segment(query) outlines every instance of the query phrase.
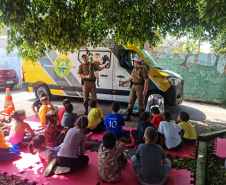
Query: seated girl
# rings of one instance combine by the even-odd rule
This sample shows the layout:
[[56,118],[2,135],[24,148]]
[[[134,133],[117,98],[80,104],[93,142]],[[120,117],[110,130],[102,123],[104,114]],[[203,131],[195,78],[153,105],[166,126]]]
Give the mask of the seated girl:
[[[15,123],[12,125],[9,137],[8,137],[7,141],[12,144],[15,145],[19,146],[19,148],[23,148],[27,146],[31,141],[32,139],[35,135],[34,131],[33,131],[28,123],[24,122],[24,121],[26,118],[26,114],[25,110],[19,110],[11,112],[10,116],[15,119]],[[26,132],[28,131],[29,133]]]
[[19,147],[15,145],[11,145],[10,143],[6,142],[4,135],[0,126],[0,162],[3,161],[14,159],[18,157],[20,153]]
[[[34,154],[38,153],[41,160],[47,160],[47,164],[49,164],[52,160],[52,159],[57,157],[57,153],[58,153],[60,149],[60,145],[59,147],[49,147],[48,148],[46,139],[44,135],[38,135],[33,138],[31,143],[28,146],[29,152],[34,155]],[[60,169],[64,171],[68,171],[71,169],[69,168],[63,168],[65,169]],[[43,176],[46,176],[45,172],[44,174],[43,172]]]
[[54,147],[59,146],[63,141],[66,134],[66,132],[68,129],[69,128],[65,128],[58,123],[56,122],[59,120],[59,116],[57,112],[53,111],[49,111],[46,115],[45,117],[46,119],[47,126],[45,130],[44,135],[47,141],[47,146]]
[[[49,164],[47,169],[46,167],[45,172],[44,172],[46,176],[50,175],[52,171],[56,174],[60,174],[65,172],[64,170],[63,172],[61,167],[69,167],[70,171],[79,169],[87,165],[89,160],[89,157],[85,155],[84,154],[86,142],[86,137],[85,130],[88,124],[88,120],[85,116],[80,116],[76,122],[76,127],[74,127],[68,130],[67,134],[64,140],[64,142],[60,150],[57,155],[57,159],[53,159]],[[54,168],[57,164],[60,165],[55,168]]]

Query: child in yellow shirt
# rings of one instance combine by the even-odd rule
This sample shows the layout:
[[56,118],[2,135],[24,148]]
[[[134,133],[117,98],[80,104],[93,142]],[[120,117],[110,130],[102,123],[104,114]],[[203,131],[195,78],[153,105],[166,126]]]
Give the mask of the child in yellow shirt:
[[102,111],[99,107],[99,106],[96,100],[90,100],[89,103],[89,107],[90,105],[91,109],[88,115],[88,125],[87,130],[90,132],[96,133],[101,132],[105,130],[106,130],[106,126],[104,124],[104,119]]
[[185,112],[183,111],[179,113],[178,119],[177,123],[178,121],[178,126],[182,127],[185,131],[183,138],[184,143],[187,144],[191,145],[196,143],[196,140],[197,138],[195,130],[191,123],[189,122],[190,116],[187,112]]
[[43,96],[40,100],[42,104],[41,108],[40,106],[39,115],[41,124],[43,127],[46,122],[46,118],[45,117],[48,112],[48,111],[55,110],[57,112],[58,112],[56,107],[50,102],[48,96],[44,97]]

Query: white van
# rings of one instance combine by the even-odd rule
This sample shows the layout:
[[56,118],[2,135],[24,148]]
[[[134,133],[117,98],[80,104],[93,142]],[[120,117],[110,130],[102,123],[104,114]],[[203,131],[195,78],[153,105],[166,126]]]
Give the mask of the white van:
[[128,102],[130,89],[129,84],[123,87],[118,84],[130,77],[134,66],[132,59],[136,56],[141,57],[144,65],[149,69],[149,79],[148,92],[145,100],[152,94],[158,94],[164,97],[165,104],[172,105],[181,104],[183,97],[183,80],[181,76],[168,70],[158,68],[155,62],[146,50],[142,49],[135,45],[119,46],[117,44],[114,40],[110,39],[105,40],[106,45],[95,48],[91,46],[87,45],[87,48],[82,49],[74,53],[69,53],[68,55],[64,55],[55,51],[51,51],[47,56],[32,63],[31,61],[23,60],[22,66],[23,72],[22,86],[24,91],[35,92],[37,99],[41,92],[46,92],[51,98],[51,95],[58,95],[79,97],[83,98],[81,80],[77,73],[79,66],[82,62],[82,55],[87,53],[86,49],[93,55],[91,61],[94,59],[95,54],[99,54],[100,61],[103,65],[109,61],[109,67],[99,72],[99,88],[97,85],[97,99]]

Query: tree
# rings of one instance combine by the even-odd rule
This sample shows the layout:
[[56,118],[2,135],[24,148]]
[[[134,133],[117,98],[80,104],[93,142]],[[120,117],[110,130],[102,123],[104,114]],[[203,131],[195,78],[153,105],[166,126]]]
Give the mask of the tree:
[[[215,59],[214,67],[217,68],[219,59],[222,58],[222,59],[226,59],[226,36],[223,32],[223,34],[219,34],[216,39],[216,40],[211,41],[211,45],[213,46],[211,48],[212,54],[213,52],[216,57],[216,61]],[[225,67],[223,71],[224,75],[226,72],[226,65],[225,63]]]
[[[120,44],[131,43],[144,45],[147,40],[151,45],[155,44],[157,37],[155,33],[156,29],[161,35],[172,34],[178,37],[191,33],[200,37],[204,35],[203,31],[205,27],[213,36],[217,32],[225,28],[224,15],[224,9],[218,14],[222,16],[215,16],[222,25],[218,26],[215,22],[215,18],[208,19],[212,16],[209,6],[214,8],[214,12],[217,13],[213,2],[219,7],[221,0],[204,2],[204,0],[138,0],[51,0],[0,0],[0,26],[4,24],[10,28],[7,34],[8,38],[8,42],[7,53],[11,52],[15,46],[17,47],[21,56],[28,59],[34,59],[44,56],[46,51],[53,50],[57,50],[64,53],[72,52],[89,43],[95,46],[101,43],[109,35]],[[225,3],[221,6],[225,8]]]
[[183,46],[174,50],[174,52],[180,53],[184,53],[185,55],[185,59],[183,63],[182,62],[181,66],[185,66],[186,68],[186,64],[188,59],[191,55],[195,53],[199,53],[200,51],[200,46],[199,42],[197,45],[196,42],[188,41],[186,42],[185,42]]
[[44,56],[46,51],[53,50],[57,50],[64,53],[73,52],[88,43],[96,46],[102,42],[109,35],[119,43],[141,43],[142,46],[148,40],[150,44],[155,44],[156,38],[154,31],[158,29],[162,32],[171,31],[174,27],[174,31],[191,30],[196,26],[196,20],[199,12],[196,4],[196,0],[177,0],[173,1],[169,0],[129,0],[131,1],[123,0],[69,0],[23,0],[0,0],[0,24],[4,24],[10,28],[7,34],[8,38],[8,44],[7,51],[11,52],[15,46],[18,48],[20,55],[24,58],[33,59]]

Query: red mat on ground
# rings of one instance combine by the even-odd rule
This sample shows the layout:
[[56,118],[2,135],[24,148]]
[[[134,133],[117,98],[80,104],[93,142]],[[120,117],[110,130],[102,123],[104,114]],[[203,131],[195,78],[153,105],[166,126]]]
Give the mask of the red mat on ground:
[[32,129],[37,132],[40,131],[44,130],[44,126],[43,128],[40,123],[31,121],[24,121],[29,124]]
[[39,161],[40,161],[38,155],[31,155],[33,154],[22,152],[26,150],[27,149],[22,149],[21,155],[16,159],[15,160],[11,160],[2,162],[0,162],[0,172],[2,173],[6,172],[9,175],[15,175],[17,176],[21,174],[22,173],[26,172],[29,168],[29,167],[37,165],[35,163]]
[[195,159],[196,155],[196,144],[194,145],[183,145],[185,146],[178,151],[173,151],[165,149],[164,150],[165,154],[168,155],[172,156],[173,157],[188,158]]
[[[70,173],[62,175],[54,175],[47,178],[43,177],[43,170],[44,168],[42,163],[37,164],[32,168],[25,173],[21,175],[21,179],[23,180],[27,179],[30,183],[36,182],[38,184],[53,185],[51,184],[58,185],[62,185],[62,183],[67,184],[71,184],[88,185],[93,184],[95,185],[99,183],[100,184],[110,184],[108,183],[103,183],[103,182],[98,176],[97,171],[98,163],[97,156],[97,152],[86,151],[85,153],[89,156],[89,161],[88,166],[87,166],[80,170]],[[130,161],[128,161],[128,164],[123,168],[121,178],[119,182],[114,184],[120,185],[131,184],[135,185],[139,185],[138,181],[137,183],[136,175],[133,169]],[[44,166],[46,165],[45,163]]]
[[226,144],[226,139],[218,138],[216,138],[215,143],[214,154],[218,157],[222,158],[226,158],[226,146],[225,148]]
[[[131,130],[135,129],[136,128],[128,127],[123,127],[124,130],[126,130],[130,131],[130,139],[133,141],[130,143],[125,143],[125,146],[128,147],[133,147],[135,145],[135,141],[131,134]],[[91,140],[96,141],[102,142],[102,137],[105,132],[106,131],[99,133],[93,133],[92,138],[91,136]]]
[[167,181],[165,185],[187,185],[194,184],[194,174],[189,171],[188,171],[184,169],[181,170],[171,169],[169,174],[168,177]]
[[[9,175],[13,174],[19,176],[22,181],[27,181],[31,183],[50,185],[54,184],[55,185],[61,185],[62,183],[69,184],[89,185],[92,184],[96,185],[97,184],[101,185],[102,184],[111,184],[109,183],[104,183],[98,176],[97,171],[98,163],[97,156],[97,152],[86,151],[86,153],[89,157],[89,162],[87,166],[80,170],[70,173],[62,175],[54,175],[47,178],[43,176],[43,171],[47,164],[46,162],[40,162],[38,155],[33,155],[26,153],[22,153],[22,158],[14,161],[8,161],[0,163],[0,167],[1,173],[7,172]],[[181,170],[171,169],[168,178],[166,185],[190,185],[194,180],[191,173],[186,170]],[[128,164],[123,168],[121,177],[120,181],[113,184],[122,185],[128,184],[133,185],[137,185],[139,184],[137,180],[136,176],[131,163],[128,159]]]
[[27,121],[39,122],[40,124],[40,118],[34,115],[30,116],[25,119],[25,123]]

